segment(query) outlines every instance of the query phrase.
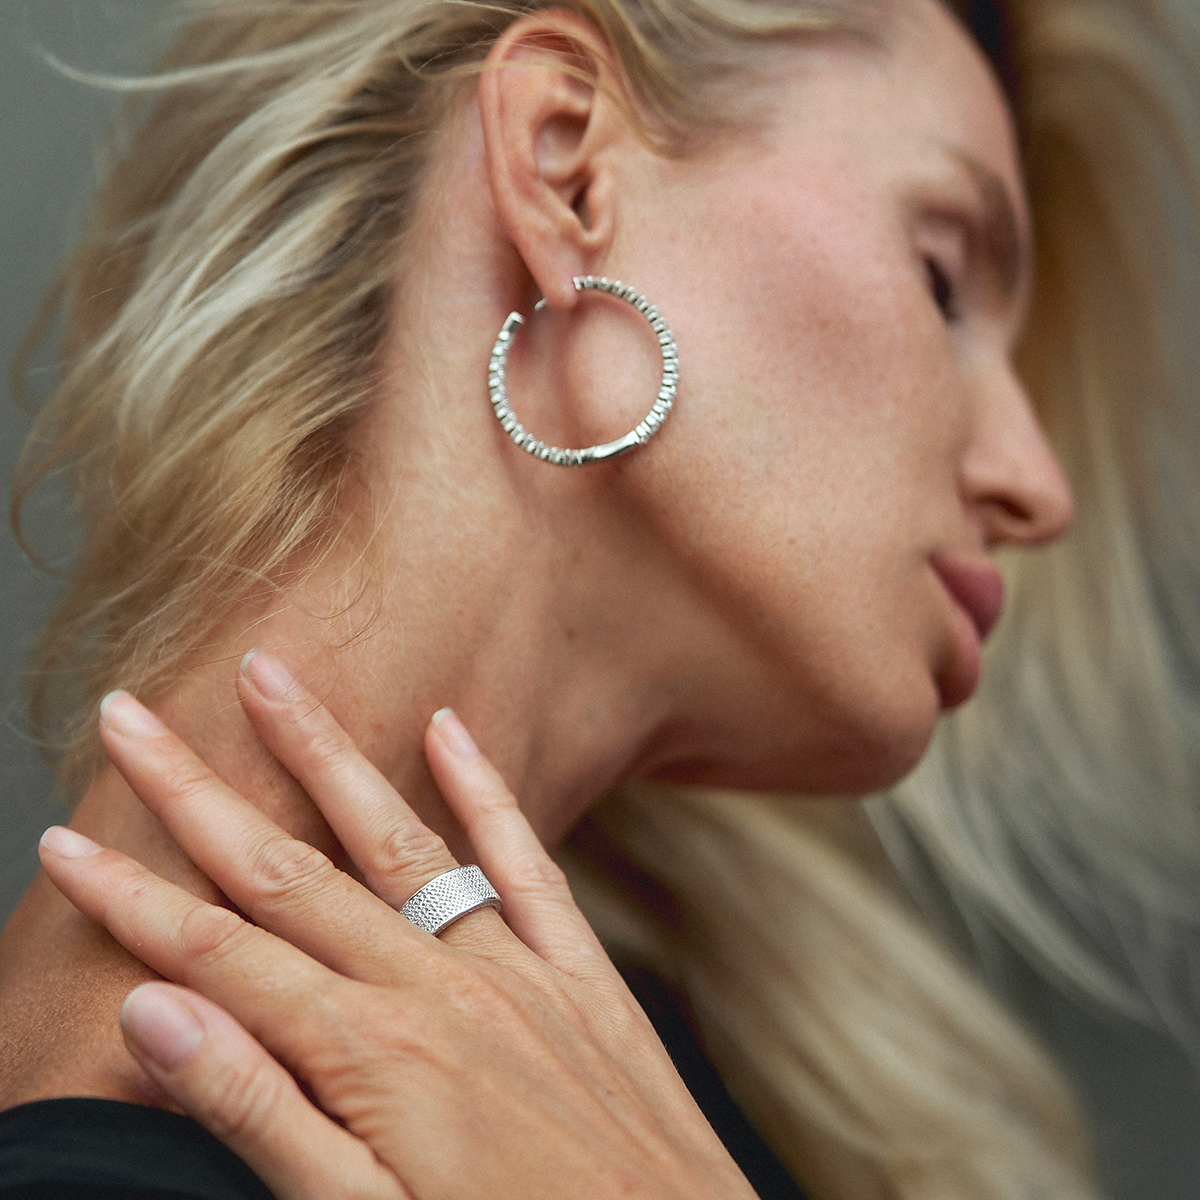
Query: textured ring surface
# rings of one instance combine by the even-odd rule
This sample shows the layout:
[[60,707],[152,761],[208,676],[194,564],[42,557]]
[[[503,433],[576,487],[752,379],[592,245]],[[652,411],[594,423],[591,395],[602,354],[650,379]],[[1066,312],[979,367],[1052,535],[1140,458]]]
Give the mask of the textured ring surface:
[[500,898],[480,868],[474,865],[455,867],[436,877],[421,888],[402,906],[401,913],[411,922],[427,932],[436,935],[458,919],[481,908],[490,906],[500,911],[502,907]]
[[[650,323],[660,347],[663,369],[659,392],[647,416],[631,431],[617,440],[581,449],[564,449],[548,445],[535,438],[522,426],[508,403],[506,387],[506,362],[516,329],[524,321],[519,313],[512,311],[504,323],[493,348],[489,369],[489,393],[496,416],[512,441],[532,455],[555,465],[574,466],[606,460],[644,443],[660,428],[671,408],[676,394],[679,375],[678,355],[673,335],[666,321],[645,296],[631,287],[603,277],[585,276],[572,279],[576,291],[594,290],[601,291],[628,302]],[[535,311],[545,306],[543,299],[535,307]]]

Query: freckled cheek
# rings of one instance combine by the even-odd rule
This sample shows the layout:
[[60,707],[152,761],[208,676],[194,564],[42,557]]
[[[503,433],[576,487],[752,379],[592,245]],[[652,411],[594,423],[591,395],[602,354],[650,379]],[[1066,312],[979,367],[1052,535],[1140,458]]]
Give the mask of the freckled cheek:
[[[872,224],[844,195],[810,201],[808,208],[749,204],[703,272],[690,272],[702,282],[680,307],[679,336],[684,383],[675,425],[693,460],[706,457],[705,479],[723,496],[722,511],[742,509],[761,535],[754,564],[747,546],[736,547],[739,571],[796,597],[809,590],[845,613],[868,614],[895,641],[895,612],[921,597],[923,555],[944,535],[955,494],[952,468],[953,416],[946,401],[949,338],[904,249],[898,249],[893,232]],[[704,544],[720,541],[725,522],[705,525]],[[822,620],[839,621],[822,603]]]
[[858,244],[767,227],[763,236],[740,240],[736,267],[710,280],[707,334],[692,341],[686,365],[699,380],[718,382],[722,415],[736,419],[750,453],[804,462],[828,463],[831,456],[867,467],[892,466],[899,446],[915,436],[928,436],[921,423],[936,424],[936,345],[922,345],[946,336],[917,306],[928,302],[911,279]]

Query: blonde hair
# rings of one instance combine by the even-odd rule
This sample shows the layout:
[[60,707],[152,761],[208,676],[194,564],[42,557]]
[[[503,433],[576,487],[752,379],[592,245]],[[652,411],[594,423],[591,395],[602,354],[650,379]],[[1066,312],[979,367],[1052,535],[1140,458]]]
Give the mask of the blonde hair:
[[1200,12],[1188,3],[1058,0],[1017,6],[1023,82],[1018,104],[1039,245],[1036,302],[1019,362],[1077,494],[1077,519],[1069,537],[1043,551],[1006,561],[1013,602],[993,641],[978,700],[944,723],[933,748],[915,775],[871,813],[900,860],[917,844],[968,912],[983,912],[1049,972],[1119,1011],[1168,1031],[1200,1064],[1200,590],[1200,374],[1194,326],[1200,295]]
[[[31,713],[35,731],[63,745],[63,775],[77,791],[97,750],[84,716],[118,682],[152,701],[171,682],[220,619],[256,589],[276,585],[301,557],[310,563],[337,533],[338,497],[348,480],[343,429],[370,397],[382,318],[431,138],[464,74],[476,70],[500,29],[534,3],[445,0],[200,0],[180,10],[193,18],[154,76],[138,80],[99,80],[136,97],[91,226],[51,305],[65,297],[67,323],[61,384],[38,418],[14,480],[14,509],[51,469],[63,469],[84,520],[84,538],[64,602],[46,626],[32,656]],[[795,11],[739,0],[572,0],[612,41],[649,134],[668,152],[683,153],[702,134],[726,124],[728,85],[745,58],[744,46],[769,35],[828,26],[839,0],[815,0]]]
[[[197,0],[191,23],[154,77],[120,84],[133,93],[134,140],[120,149],[92,226],[64,279],[68,320],[61,385],[40,416],[15,485],[18,501],[52,467],[66,469],[87,529],[68,593],[34,653],[34,722],[64,739],[64,772],[77,788],[95,755],[84,714],[118,682],[153,700],[240,599],[279,582],[335,539],[349,469],[341,434],[370,396],[383,311],[431,137],[449,98],[507,22],[536,4],[395,0]],[[1182,539],[1181,509],[1156,507],[1155,420],[1194,419],[1163,347],[1136,345],[1155,382],[1152,395],[1106,369],[1109,291],[1159,339],[1172,331],[1125,261],[1151,236],[1128,220],[1088,241],[1063,216],[1063,205],[1105,209],[1105,191],[1130,163],[1143,172],[1133,211],[1155,221],[1164,178],[1194,151],[1185,134],[1196,78],[1189,62],[1158,87],[1179,31],[1125,42],[1123,29],[1158,31],[1151,4],[1047,1],[1015,10],[1045,280],[1026,359],[1053,435],[1075,472],[1085,515],[1073,540],[1013,577],[1017,613],[999,633],[988,691],[945,731],[928,766],[873,813],[897,855],[917,838],[950,881],[1049,955],[1082,945],[1046,898],[1029,899],[1037,848],[1078,855],[1139,911],[1180,916],[1182,896],[1162,885],[1195,867],[1185,853],[1175,877],[1158,834],[1135,846],[1123,783],[1167,779],[1152,822],[1160,835],[1170,813],[1195,823],[1183,800],[1193,774],[1167,632],[1194,629],[1194,590],[1172,576],[1156,594],[1141,531]],[[1068,1094],[1048,1062],[890,888],[877,840],[813,803],[626,788],[583,827],[595,839],[580,897],[612,940],[648,956],[687,986],[715,1060],[784,1160],[822,1196],[994,1197],[1091,1195],[1081,1138]],[[611,39],[633,100],[664,152],[681,153],[720,123],[750,47],[769,37],[828,28],[866,12],[866,0],[788,5],[741,0],[570,0]],[[1109,761],[1132,739],[1127,706],[1148,696],[1167,718],[1134,770],[1093,791],[1088,771],[1062,786],[1055,741],[1030,761],[1036,779],[1003,767],[1048,729],[1073,751],[1101,738]],[[1121,77],[1146,120],[1128,146],[1094,142],[1084,104],[1077,129],[1056,114],[1105,75],[1109,54],[1150,47]],[[1146,688],[1103,707],[1093,679],[1148,649],[1136,677]],[[993,848],[981,828],[1033,858],[978,865]],[[1095,990],[1122,995],[1077,955],[1066,967]],[[1103,619],[1081,625],[1082,599],[1096,594],[1112,602]],[[1025,789],[1054,796],[1027,827]],[[1095,520],[1087,512],[1093,494],[1109,505]],[[1071,172],[1080,161],[1096,174],[1081,184]],[[1047,869],[1049,890],[1072,880]]]
[[[932,748],[910,779],[856,811],[831,803],[695,793],[624,794],[592,815],[578,836],[636,871],[612,880],[575,864],[579,887],[615,944],[675,966],[731,1086],[795,1171],[821,1196],[992,1197],[1087,1194],[1084,1154],[1062,1084],[1020,1031],[947,956],[906,902],[915,897],[934,921],[1003,933],[1059,982],[1171,1033],[1196,1058],[1200,938],[1200,587],[1195,549],[1200,528],[1200,375],[1189,317],[1200,310],[1200,12],[1185,4],[1100,0],[1029,0],[1011,5],[1019,86],[1017,102],[1039,247],[1037,296],[1019,364],[1076,491],[1078,518],[1070,535],[1037,553],[1004,556],[1011,603],[989,647],[979,696],[943,721]],[[646,896],[652,924],[630,907],[629,894]],[[895,871],[911,886],[897,897]]]

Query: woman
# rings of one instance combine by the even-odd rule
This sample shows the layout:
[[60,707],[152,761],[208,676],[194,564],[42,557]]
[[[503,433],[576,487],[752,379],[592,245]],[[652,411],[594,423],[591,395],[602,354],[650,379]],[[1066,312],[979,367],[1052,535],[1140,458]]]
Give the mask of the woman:
[[[96,236],[77,264],[69,373],[46,418],[93,521],[74,593],[49,636],[95,697],[127,682],[233,787],[289,831],[348,865],[341,846],[392,903],[451,862],[390,789],[463,860],[469,846],[441,798],[449,799],[506,898],[527,950],[488,913],[472,914],[444,935],[457,957],[415,935],[212,783],[132,700],[108,700],[102,728],[109,765],[89,785],[72,825],[213,902],[222,894],[355,979],[382,945],[422,957],[418,1011],[438,1014],[497,970],[530,1038],[559,1031],[592,1068],[561,1072],[552,1110],[520,1110],[524,1135],[508,1139],[456,1090],[397,1120],[395,1088],[332,1097],[323,1068],[294,1043],[288,1061],[350,1135],[289,1099],[321,1151],[224,1126],[239,1151],[282,1194],[304,1194],[318,1168],[369,1171],[368,1186],[450,1194],[465,1179],[500,1195],[624,1185],[734,1196],[744,1187],[636,1013],[552,884],[520,885],[545,875],[508,804],[447,717],[417,753],[429,713],[450,702],[494,759],[541,841],[553,846],[602,792],[625,777],[853,794],[890,784],[915,763],[939,714],[970,695],[1001,592],[987,549],[1051,540],[1070,520],[1070,496],[1009,363],[1030,285],[1030,235],[1013,137],[998,86],[962,29],[932,1],[805,10],[599,7],[580,12],[289,5],[266,18],[220,3],[179,43],[173,79],[108,192]],[[145,1074],[119,1042],[114,1011],[144,970],[40,881],[6,933],[7,1104],[75,1094],[163,1105],[166,1075]],[[895,1153],[867,1110],[799,1104],[749,1070],[748,1108],[819,1194],[860,1193],[881,1181],[908,1194],[1015,1194],[1032,1184],[1079,1191],[1081,1169],[1053,1142],[1070,1123],[1050,1075],[1010,1087],[960,1081],[991,1137],[990,1154]],[[627,279],[659,306],[679,343],[679,399],[659,433],[621,459],[570,470],[523,454],[486,406],[487,361],[507,312],[526,314],[506,368],[512,406],[535,436],[560,447],[605,443],[639,422],[670,364],[634,309],[572,280]],[[55,856],[45,858],[58,884],[160,970],[169,967],[152,925],[193,902],[124,908],[114,880],[159,887],[114,855]],[[477,1019],[443,1022],[434,1050],[473,1045],[509,1118],[538,1054],[500,1054]],[[250,867],[230,866],[217,831],[229,819],[264,846],[289,847],[272,896]],[[350,810],[365,794],[392,836],[379,856]],[[306,696],[322,696],[383,779],[366,770]],[[82,708],[69,760],[79,777],[98,752]],[[484,834],[470,774],[504,817],[505,843]],[[291,951],[263,975],[284,981],[302,960]],[[850,1081],[841,1094],[851,1108],[872,1090]],[[322,915],[298,924],[288,896]],[[472,1137],[495,1151],[467,1159]]]

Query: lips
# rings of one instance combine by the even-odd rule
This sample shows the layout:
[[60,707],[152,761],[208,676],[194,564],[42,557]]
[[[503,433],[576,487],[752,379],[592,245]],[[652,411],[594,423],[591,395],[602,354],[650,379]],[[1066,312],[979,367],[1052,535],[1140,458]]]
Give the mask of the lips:
[[996,567],[989,561],[955,559],[936,555],[931,558],[931,565],[952,598],[970,618],[981,641],[986,638],[998,620],[1004,605],[1004,581]]

